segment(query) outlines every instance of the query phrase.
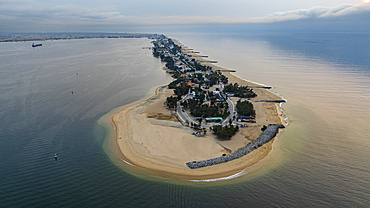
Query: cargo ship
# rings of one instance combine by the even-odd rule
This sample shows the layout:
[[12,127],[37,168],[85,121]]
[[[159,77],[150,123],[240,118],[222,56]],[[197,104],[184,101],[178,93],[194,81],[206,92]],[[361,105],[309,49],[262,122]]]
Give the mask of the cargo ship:
[[38,44],[32,43],[32,47],[42,46],[42,44]]

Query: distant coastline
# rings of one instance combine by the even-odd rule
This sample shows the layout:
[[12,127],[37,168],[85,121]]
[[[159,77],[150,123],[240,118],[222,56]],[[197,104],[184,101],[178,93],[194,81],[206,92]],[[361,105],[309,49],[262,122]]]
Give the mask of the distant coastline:
[[152,34],[130,33],[36,33],[34,34],[0,34],[0,42],[14,42],[31,41],[35,41],[58,40],[62,40],[81,39],[104,38],[144,38],[155,39],[164,35]]
[[[173,174],[176,176],[190,180],[209,179],[229,176],[239,172],[265,158],[272,149],[272,142],[270,139],[244,157],[225,163],[202,168],[191,169],[185,164],[191,161],[200,161],[235,153],[242,148],[256,140],[262,132],[261,127],[267,126],[271,124],[276,124],[282,127],[287,123],[280,107],[280,103],[274,102],[254,102],[256,113],[256,118],[253,123],[249,123],[247,128],[240,129],[234,137],[230,140],[220,140],[213,134],[209,132],[202,137],[198,137],[191,134],[193,130],[189,124],[184,126],[184,122],[179,122],[177,113],[164,106],[166,99],[174,94],[174,90],[167,87],[161,87],[156,90],[156,95],[149,99],[140,103],[126,107],[113,116],[112,119],[117,133],[116,140],[119,148],[124,156],[123,160],[127,160],[132,164],[152,170]],[[237,83],[241,86],[250,86],[257,94],[259,100],[268,101],[268,100],[283,101],[282,97],[270,91],[268,87],[256,84],[239,78],[231,74],[231,70],[224,69],[215,65],[211,62],[207,61],[201,56],[194,56],[198,62],[210,67],[216,71],[222,71],[230,83]],[[175,40],[175,44],[185,50],[182,45]],[[193,55],[198,52],[189,52],[187,53]],[[237,99],[232,98],[234,103]]]

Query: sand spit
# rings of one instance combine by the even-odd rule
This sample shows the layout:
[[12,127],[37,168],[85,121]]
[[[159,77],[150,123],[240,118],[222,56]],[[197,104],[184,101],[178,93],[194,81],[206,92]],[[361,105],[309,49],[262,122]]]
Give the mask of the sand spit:
[[[266,102],[256,102],[252,101],[256,112],[256,123],[248,123],[248,128],[242,128],[231,140],[225,141],[218,140],[212,133],[208,132],[205,137],[196,137],[191,134],[194,130],[188,127],[183,126],[177,120],[174,112],[166,108],[164,104],[167,97],[173,94],[173,90],[167,89],[167,87],[159,87],[156,91],[155,95],[147,100],[124,108],[112,117],[113,122],[117,131],[116,138],[119,147],[126,160],[134,165],[168,174],[174,177],[189,180],[200,180],[218,178],[233,175],[256,163],[266,157],[272,148],[273,140],[244,156],[228,162],[197,169],[191,169],[185,164],[190,161],[201,161],[220,157],[224,154],[234,153],[257,139],[262,133],[261,128],[263,125],[276,124],[281,124],[286,125],[286,121],[278,103]],[[224,70],[223,74],[228,77],[230,83],[237,83],[240,85],[246,85],[254,87],[254,91],[257,95],[258,100],[281,100],[281,97],[260,85],[239,78],[233,75],[225,69],[206,62],[203,64],[212,66],[214,70]],[[203,59],[203,57],[198,57],[195,59]],[[232,98],[236,100],[240,98]]]

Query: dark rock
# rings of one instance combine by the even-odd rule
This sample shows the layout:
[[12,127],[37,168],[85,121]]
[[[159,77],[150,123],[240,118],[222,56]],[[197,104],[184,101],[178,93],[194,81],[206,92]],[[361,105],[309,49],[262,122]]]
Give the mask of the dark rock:
[[258,138],[254,141],[243,148],[234,153],[232,153],[228,155],[224,155],[221,157],[206,160],[200,161],[195,161],[186,163],[186,164],[189,168],[194,169],[215,165],[222,163],[225,163],[241,157],[249,153],[255,149],[270,141],[275,137],[277,133],[279,128],[285,128],[283,125],[279,124],[270,124]]

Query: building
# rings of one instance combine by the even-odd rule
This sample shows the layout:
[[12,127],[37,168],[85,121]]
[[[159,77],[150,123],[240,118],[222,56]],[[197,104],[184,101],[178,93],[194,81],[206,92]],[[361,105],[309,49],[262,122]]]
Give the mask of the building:
[[191,88],[198,87],[199,87],[199,84],[197,84],[190,82],[186,82],[187,85],[193,87]]
[[238,116],[237,121],[240,122],[248,122],[252,119],[248,116]]
[[205,118],[206,122],[221,122],[224,120],[220,117],[215,117],[211,118]]

